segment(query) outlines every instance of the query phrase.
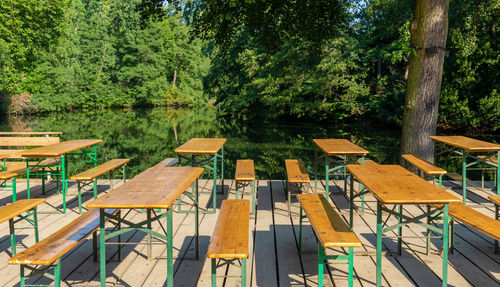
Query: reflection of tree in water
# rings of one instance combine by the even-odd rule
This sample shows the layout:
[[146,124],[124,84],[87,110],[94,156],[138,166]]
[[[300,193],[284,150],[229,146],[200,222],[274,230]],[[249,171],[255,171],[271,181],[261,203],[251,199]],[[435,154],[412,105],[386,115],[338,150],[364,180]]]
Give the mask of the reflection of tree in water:
[[[155,108],[153,109],[131,109],[84,111],[68,113],[57,113],[28,117],[9,119],[8,127],[1,130],[18,130],[21,126],[24,130],[41,131],[63,131],[62,140],[93,138],[99,138],[105,141],[97,147],[101,162],[114,158],[131,158],[128,170],[129,177],[135,175],[167,157],[175,157],[174,149],[179,145],[194,137],[224,137],[228,139],[225,148],[225,178],[233,178],[236,159],[254,158],[257,177],[261,179],[272,179],[285,178],[284,159],[299,158],[303,160],[309,170],[313,172],[314,151],[313,138],[345,138],[370,151],[369,158],[385,164],[397,163],[399,147],[399,130],[376,126],[368,123],[359,123],[340,125],[333,125],[325,123],[308,123],[297,121],[293,122],[282,120],[254,122],[244,124],[234,121],[217,118],[215,111],[209,108],[177,109]],[[460,161],[446,156],[438,156],[438,165],[451,171],[460,169]],[[79,162],[70,165],[70,175],[89,167]],[[324,174],[324,163],[320,162],[317,169],[320,174]],[[483,138],[494,142],[495,139]],[[0,126],[8,126],[1,123]]]

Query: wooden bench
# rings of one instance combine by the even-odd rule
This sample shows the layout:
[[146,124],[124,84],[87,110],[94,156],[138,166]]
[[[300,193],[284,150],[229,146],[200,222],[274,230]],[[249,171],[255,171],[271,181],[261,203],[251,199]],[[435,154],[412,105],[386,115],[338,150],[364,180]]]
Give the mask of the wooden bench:
[[[0,188],[6,188],[11,190],[13,195],[13,203],[16,199],[16,178],[27,173],[26,166],[26,162],[21,161],[21,157],[18,153],[30,148],[44,146],[60,142],[60,137],[50,136],[62,134],[62,132],[0,132],[0,158],[3,160],[0,164]],[[51,159],[40,162],[40,167],[36,169],[37,171],[60,163],[60,159]],[[45,179],[42,175],[42,194],[45,194]],[[12,180],[10,185],[8,184],[8,180]],[[28,198],[30,198],[29,189],[28,190]]]
[[304,183],[310,183],[309,176],[302,160],[288,159],[285,161],[287,176],[287,181],[285,186],[288,197],[288,216],[291,217],[291,191],[290,187],[292,184],[298,186],[298,192],[301,193]]
[[[496,244],[495,245],[495,253],[497,250],[497,243],[500,238],[500,221],[461,203],[452,203],[448,205],[448,213],[451,218],[450,223],[451,232],[450,233],[450,251],[453,252],[454,246],[454,221],[460,222],[494,239]],[[441,207],[438,205],[432,205],[435,207]],[[429,237],[427,241],[429,242]],[[496,214],[498,215],[498,211]]]
[[[297,197],[300,203],[299,247],[299,252],[302,252],[302,223],[304,218],[309,218],[310,223],[318,239],[318,286],[323,286],[323,274],[325,262],[327,265],[329,260],[338,260],[342,261],[346,260],[349,265],[349,269],[348,273],[349,279],[349,286],[353,286],[353,248],[362,246],[360,240],[328,202],[324,196],[320,194],[299,194]],[[343,255],[330,256],[325,254],[325,248],[338,247],[342,248]],[[343,248],[348,248],[347,253]],[[304,210],[305,216],[302,215]]]
[[[224,200],[222,204],[215,228],[207,253],[207,257],[212,259],[211,265],[212,275],[212,287],[216,287],[216,268],[228,265],[234,265],[235,261],[239,262],[241,270],[241,287],[246,286],[246,261],[248,257],[249,223],[249,216],[250,202],[247,200]],[[221,260],[224,263],[220,264]]]
[[94,199],[98,198],[97,197],[97,177],[105,173],[109,172],[110,178],[110,189],[113,190],[113,170],[119,167],[123,167],[122,171],[123,177],[123,181],[126,182],[126,173],[125,168],[126,164],[131,160],[129,159],[113,159],[93,168],[87,170],[71,177],[69,179],[77,181],[78,191],[78,197],[79,213],[81,214],[82,210],[81,203],[81,188],[92,183],[93,183],[93,187]]
[[242,187],[251,183],[252,187],[252,209],[251,213],[254,214],[255,212],[255,195],[256,191],[255,182],[256,178],[255,176],[254,161],[250,159],[244,160],[237,160],[235,175],[235,198],[239,200],[239,187]]
[[[45,199],[23,199],[25,200],[20,200],[5,206],[0,207],[0,223],[7,221],[9,221],[9,226],[11,249],[12,255],[16,255],[16,248],[15,223],[24,220],[33,226],[35,237],[35,241],[39,242],[38,229],[37,210],[37,206],[45,201]],[[23,216],[24,211],[29,213]],[[17,220],[16,217],[20,217]]]
[[406,162],[414,166],[420,170],[426,175],[436,177],[437,175],[439,183],[439,187],[442,187],[442,176],[447,173],[447,171],[441,168],[437,167],[432,164],[417,157],[409,154],[404,154],[406,155],[402,155],[402,158],[406,160]]
[[[93,255],[94,261],[97,261],[97,230],[100,225],[100,209],[90,209],[84,214],[80,216],[67,225],[62,228],[48,237],[19,253],[8,260],[9,264],[20,264],[20,285],[24,287],[26,279],[30,276],[25,276],[25,269],[31,270],[33,275],[41,274],[45,275],[50,269],[54,269],[54,286],[61,286],[61,258],[72,249],[78,245],[91,234],[93,235]],[[117,214],[120,210],[107,210],[106,212]],[[119,257],[121,257],[120,247],[119,252]]]

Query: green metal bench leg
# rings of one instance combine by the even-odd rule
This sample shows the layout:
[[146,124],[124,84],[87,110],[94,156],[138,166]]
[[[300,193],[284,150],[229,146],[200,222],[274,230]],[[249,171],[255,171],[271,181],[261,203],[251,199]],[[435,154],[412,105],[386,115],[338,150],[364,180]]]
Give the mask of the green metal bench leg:
[[253,180],[252,183],[252,214],[255,214],[256,202],[256,187],[255,180]]
[[25,282],[26,278],[24,272],[24,266],[22,263],[20,266],[20,286],[23,287],[25,286]]
[[349,247],[348,250],[348,256],[349,272],[348,270],[349,278],[349,287],[352,287],[353,285],[353,247]]
[[239,193],[238,186],[238,182],[236,182],[235,185],[235,199],[239,199]]
[[442,282],[442,286],[445,287],[447,286],[447,278],[448,258],[448,242],[449,238],[448,237],[449,233],[448,226],[449,221],[448,214],[448,204],[445,204],[443,210],[443,261]]
[[443,175],[441,175],[443,174],[439,175],[439,187],[442,188],[442,179]]
[[328,156],[325,156],[325,191],[325,196],[328,202],[329,198],[330,200],[329,195],[329,160]]
[[241,273],[242,271],[241,278],[241,286],[244,287],[246,286],[246,263],[247,259],[243,257],[242,262],[241,269],[242,267]]
[[323,282],[324,262],[324,248],[320,245],[322,244],[318,242],[318,286],[321,287],[325,284]]
[[216,260],[217,259],[213,258],[211,260],[211,281],[212,287],[216,287],[216,264],[217,266]]
[[11,249],[12,255],[16,255],[16,242],[15,231],[14,224],[14,220],[13,218],[9,220],[9,227],[10,237]]
[[55,266],[54,271],[54,286],[56,287],[60,287],[61,285],[61,259],[58,259],[58,264]]

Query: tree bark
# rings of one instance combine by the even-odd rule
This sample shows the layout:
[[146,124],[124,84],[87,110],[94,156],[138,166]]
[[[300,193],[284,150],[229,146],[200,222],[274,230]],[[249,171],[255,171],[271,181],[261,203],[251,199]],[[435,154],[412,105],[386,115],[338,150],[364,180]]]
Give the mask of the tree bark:
[[176,54],[175,63],[175,67],[174,71],[173,82],[172,86],[175,90],[177,77],[178,61],[178,54]]
[[445,47],[448,28],[448,12],[449,0],[415,0],[415,14],[410,26],[411,42],[411,50],[409,61],[406,97],[403,118],[402,131],[401,154],[413,154],[430,162],[434,162],[434,145],[429,136],[436,134],[440,91],[441,87]]

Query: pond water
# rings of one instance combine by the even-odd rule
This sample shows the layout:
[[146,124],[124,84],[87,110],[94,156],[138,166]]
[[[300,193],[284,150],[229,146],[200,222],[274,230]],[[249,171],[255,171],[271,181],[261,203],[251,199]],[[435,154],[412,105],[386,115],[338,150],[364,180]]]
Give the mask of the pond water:
[[[62,140],[93,138],[104,139],[103,143],[98,146],[99,163],[114,158],[129,158],[128,177],[136,175],[166,157],[175,157],[174,149],[179,145],[194,137],[222,137],[227,138],[225,149],[226,178],[233,178],[236,160],[246,158],[254,159],[258,179],[275,179],[284,178],[284,160],[290,158],[299,158],[312,168],[314,157],[313,138],[345,138],[370,151],[369,157],[380,163],[397,163],[400,139],[400,129],[390,128],[363,122],[345,125],[282,120],[257,122],[250,124],[231,122],[218,118],[212,108],[182,109],[152,108],[154,109],[131,109],[84,111],[49,114],[25,117],[13,117],[1,121],[0,130],[5,131],[63,131]],[[459,160],[440,157],[437,165],[457,171]],[[82,163],[75,163],[70,166],[70,175],[88,168]],[[475,135],[476,138],[500,143],[499,135]]]

